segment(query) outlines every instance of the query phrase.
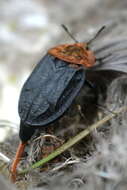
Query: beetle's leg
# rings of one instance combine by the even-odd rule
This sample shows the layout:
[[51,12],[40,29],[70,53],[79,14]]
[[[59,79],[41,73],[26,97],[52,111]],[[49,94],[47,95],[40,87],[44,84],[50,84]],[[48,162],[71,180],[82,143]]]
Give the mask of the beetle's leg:
[[[96,90],[96,85],[95,85],[90,81],[86,80],[87,85],[92,89],[94,90],[94,93],[97,97],[98,93]],[[105,110],[109,112],[109,113],[116,114],[114,112],[110,110],[106,107],[105,106],[98,103],[96,103],[95,106],[96,106],[102,110]]]
[[108,57],[113,55],[113,53],[110,53],[102,57],[96,58],[96,61],[103,62],[104,59]]
[[10,178],[13,183],[16,181],[16,173],[17,167],[21,159],[24,152],[25,147],[27,143],[26,142],[24,143],[21,142],[18,147],[15,157],[10,169]]
[[95,87],[95,83],[94,85],[91,81],[87,80],[86,81],[87,85],[92,89],[95,89],[96,85]]

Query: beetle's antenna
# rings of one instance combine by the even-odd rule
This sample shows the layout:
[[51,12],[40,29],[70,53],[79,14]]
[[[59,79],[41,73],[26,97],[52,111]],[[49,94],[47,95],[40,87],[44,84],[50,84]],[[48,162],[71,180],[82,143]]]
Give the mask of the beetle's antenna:
[[90,39],[87,43],[87,48],[89,48],[89,46],[100,34],[106,27],[105,25],[103,26],[102,26],[92,39]]
[[77,43],[79,43],[71,33],[68,29],[64,24],[61,25],[63,28],[72,39]]

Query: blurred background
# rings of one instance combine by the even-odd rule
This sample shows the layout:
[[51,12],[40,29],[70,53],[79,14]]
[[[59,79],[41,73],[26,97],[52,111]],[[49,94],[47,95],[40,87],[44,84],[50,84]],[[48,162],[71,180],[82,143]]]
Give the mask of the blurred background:
[[[127,0],[64,0],[0,0],[0,146],[0,151],[3,152],[7,152],[6,156],[11,152],[10,159],[14,153],[12,150],[15,144],[15,139],[11,140],[5,147],[4,138],[10,135],[10,129],[14,129],[12,133],[14,132],[18,133],[19,120],[18,111],[18,100],[22,86],[27,78],[41,58],[46,54],[47,50],[56,45],[67,43],[74,43],[62,28],[60,24],[65,24],[78,41],[89,41],[103,25],[107,26],[104,38],[102,36],[102,40],[121,38],[127,37]],[[112,186],[112,181],[118,181],[126,178],[127,174],[126,168],[127,164],[127,151],[126,140],[127,138],[125,130],[126,126],[126,120],[124,120],[123,130],[119,129],[120,122],[113,122],[114,130],[118,130],[118,136],[115,136],[108,145],[101,142],[98,147],[99,151],[103,156],[98,158],[97,156],[88,166],[87,169],[83,162],[77,171],[83,173],[87,171],[85,175],[90,176],[89,180],[85,180],[86,188],[84,189],[116,189],[116,186]],[[3,184],[4,180],[0,177],[0,184],[4,185],[3,189],[10,189],[10,184],[6,187],[6,182]],[[108,175],[103,172],[97,173],[98,166],[101,166],[102,171],[109,171],[112,175]],[[65,189],[66,180],[62,181],[63,185],[62,188]],[[110,177],[111,179],[106,187],[105,184]],[[119,184],[119,182],[117,189],[123,189]],[[119,131],[124,132],[120,137]],[[96,167],[93,167],[93,163],[96,163]],[[95,188],[95,184],[98,187],[103,187],[101,188]],[[57,184],[59,180],[56,175]],[[10,147],[6,151],[6,146]],[[109,184],[112,188],[107,188]],[[52,182],[51,184],[51,189],[53,189]],[[97,42],[101,44],[101,40]],[[113,97],[114,93],[112,93],[111,97]],[[116,150],[112,148],[116,146]],[[118,166],[116,170],[116,162]],[[97,176],[99,176],[97,181],[96,182]],[[121,163],[123,163],[121,170]],[[1,145],[2,141],[4,145]],[[93,172],[95,175],[93,178]],[[89,185],[87,188],[87,182]],[[61,187],[61,183],[58,189]],[[123,139],[123,134],[125,135]],[[20,139],[16,136],[18,140]],[[105,163],[107,164],[105,168]]]
[[104,24],[111,25],[113,29],[117,26],[117,30],[114,30],[113,37],[123,34],[123,35],[127,35],[127,29],[126,25],[127,21],[127,1],[125,0],[122,1],[118,0],[92,0],[88,1],[82,0],[52,0],[24,0],[20,1],[16,0],[0,0],[0,119],[1,123],[7,122],[7,121],[17,125],[18,127],[19,122],[19,118],[17,109],[19,96],[22,85],[38,62],[44,55],[50,47],[60,44],[73,42],[72,41],[62,28],[61,24],[67,25],[74,36],[80,41],[86,40],[90,39],[99,28]]

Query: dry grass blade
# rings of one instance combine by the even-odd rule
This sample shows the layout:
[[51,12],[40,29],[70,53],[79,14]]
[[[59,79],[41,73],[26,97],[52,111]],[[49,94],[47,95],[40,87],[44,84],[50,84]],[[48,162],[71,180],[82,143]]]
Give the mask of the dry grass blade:
[[24,174],[28,172],[32,169],[38,168],[39,167],[45,164],[56,157],[62,153],[66,150],[73,146],[73,145],[77,143],[92,132],[92,131],[101,126],[105,123],[110,120],[114,117],[123,112],[127,111],[127,106],[124,106],[118,109],[113,113],[110,114],[94,124],[90,126],[86,129],[81,132],[77,135],[68,141],[55,151],[45,158],[35,163],[28,168],[23,170],[18,173],[20,174]]

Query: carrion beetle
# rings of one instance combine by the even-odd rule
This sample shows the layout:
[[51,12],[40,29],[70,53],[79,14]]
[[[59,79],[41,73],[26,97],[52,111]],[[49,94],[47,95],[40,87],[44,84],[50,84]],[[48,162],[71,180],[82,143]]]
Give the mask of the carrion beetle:
[[[80,92],[83,86],[87,82],[85,73],[87,68],[91,67],[95,64],[96,60],[94,53],[90,50],[88,45],[91,41],[87,43],[78,43],[75,39],[76,43],[72,44],[68,44],[60,45],[49,50],[47,54],[42,58],[33,71],[25,83],[22,89],[19,101],[19,105],[18,109],[20,118],[21,118],[19,135],[21,142],[19,145],[15,158],[11,166],[11,178],[13,182],[16,180],[16,172],[17,166],[21,158],[28,140],[29,140],[34,133],[37,128],[44,127],[58,119],[66,112],[76,97]],[[99,31],[95,37],[105,28],[103,26]],[[65,26],[64,25],[65,30],[71,35]]]

